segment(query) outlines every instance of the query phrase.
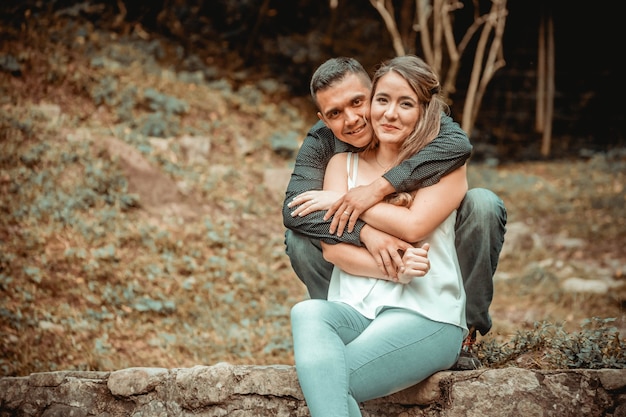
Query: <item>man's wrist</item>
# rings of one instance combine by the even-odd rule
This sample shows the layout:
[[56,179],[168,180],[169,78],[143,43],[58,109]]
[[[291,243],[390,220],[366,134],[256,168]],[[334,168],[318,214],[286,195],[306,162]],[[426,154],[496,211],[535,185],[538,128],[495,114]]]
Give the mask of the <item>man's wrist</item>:
[[380,177],[369,185],[372,187],[373,194],[378,198],[378,201],[383,201],[384,197],[396,191],[392,184],[384,177]]
[[374,228],[366,223],[365,222],[363,226],[359,232],[359,239],[363,247],[367,247],[366,240],[367,242],[368,236],[370,231]]

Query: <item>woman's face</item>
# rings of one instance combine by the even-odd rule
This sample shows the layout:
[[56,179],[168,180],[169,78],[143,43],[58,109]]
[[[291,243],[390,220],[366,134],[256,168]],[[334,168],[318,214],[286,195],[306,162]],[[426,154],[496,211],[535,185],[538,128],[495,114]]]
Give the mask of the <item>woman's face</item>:
[[420,114],[419,102],[416,94],[405,79],[394,71],[390,71],[379,79],[375,89],[371,104],[371,121],[375,134],[381,143],[392,143],[401,145],[404,141],[413,131],[418,121]]

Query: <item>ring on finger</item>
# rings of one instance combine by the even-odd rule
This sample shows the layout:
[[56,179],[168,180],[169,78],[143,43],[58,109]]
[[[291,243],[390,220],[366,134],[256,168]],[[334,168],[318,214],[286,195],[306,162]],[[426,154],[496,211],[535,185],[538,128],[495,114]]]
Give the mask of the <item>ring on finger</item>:
[[348,216],[350,216],[351,213],[347,211],[345,211],[344,210],[343,215]]

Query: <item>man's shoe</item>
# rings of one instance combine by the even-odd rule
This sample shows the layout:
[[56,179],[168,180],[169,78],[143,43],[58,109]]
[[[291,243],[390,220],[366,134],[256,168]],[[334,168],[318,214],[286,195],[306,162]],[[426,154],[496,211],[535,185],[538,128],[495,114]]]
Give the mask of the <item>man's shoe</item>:
[[459,370],[459,371],[479,369],[482,365],[480,361],[473,353],[469,352],[464,352],[462,351],[457,361],[450,369],[453,370]]
[[480,368],[482,364],[473,351],[476,340],[476,329],[472,327],[469,334],[463,342],[461,351],[457,362],[449,369],[454,370],[474,370]]

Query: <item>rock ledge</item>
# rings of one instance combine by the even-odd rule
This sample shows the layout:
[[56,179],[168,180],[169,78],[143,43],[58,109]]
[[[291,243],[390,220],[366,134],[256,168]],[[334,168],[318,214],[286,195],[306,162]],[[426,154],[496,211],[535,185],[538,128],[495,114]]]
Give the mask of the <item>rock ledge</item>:
[[[294,366],[284,365],[258,366],[220,363],[213,366],[198,366],[191,368],[132,368],[109,372],[89,372],[69,371],[37,373],[24,377],[0,377],[0,416],[65,417],[183,417],[252,416],[257,417],[310,416],[299,387]],[[393,395],[361,404],[364,417],[491,416],[626,416],[626,369],[544,371],[512,368],[457,372],[451,371],[439,372],[420,384]]]

